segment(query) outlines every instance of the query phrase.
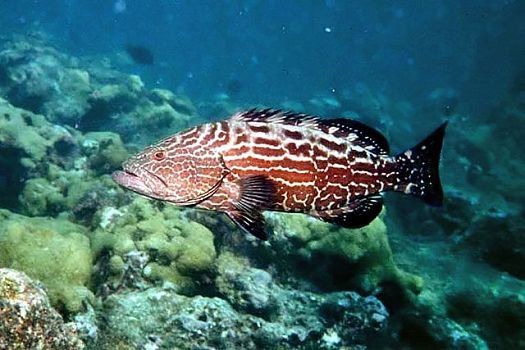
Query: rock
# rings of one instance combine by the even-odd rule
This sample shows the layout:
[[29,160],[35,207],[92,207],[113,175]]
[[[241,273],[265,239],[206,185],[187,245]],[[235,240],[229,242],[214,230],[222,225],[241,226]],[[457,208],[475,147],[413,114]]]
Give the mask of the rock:
[[225,252],[220,255],[217,262],[218,277],[216,279],[216,284],[219,291],[235,308],[241,311],[247,312],[265,319],[270,319],[278,310],[279,306],[274,294],[274,285],[272,277],[269,273],[263,270],[250,267],[246,259],[242,259],[237,257],[231,253]]
[[69,350],[84,349],[84,345],[77,335],[73,324],[64,323],[62,317],[52,308],[44,291],[39,285],[20,272],[14,270],[0,268],[0,349],[30,349]]
[[91,305],[87,305],[86,311],[75,315],[71,323],[73,324],[79,337],[83,340],[89,350],[90,346],[95,345],[98,338],[98,334],[99,332],[98,327],[97,316],[94,309]]
[[282,343],[296,346],[311,342],[318,344],[325,348],[331,348],[335,342],[342,344],[353,344],[360,343],[364,338],[364,333],[378,331],[384,327],[389,315],[385,308],[379,300],[371,296],[364,299],[354,292],[344,292],[319,294],[283,287],[275,283],[269,273],[263,270],[250,267],[246,259],[237,257],[226,251],[218,259],[218,275],[216,282],[218,290],[231,304],[238,311],[245,312],[264,319],[267,323],[262,323],[261,329],[255,334],[257,344],[264,347],[272,346],[279,339],[286,339],[287,343]]
[[340,112],[341,104],[335,96],[331,95],[321,95],[312,98],[308,101],[312,108],[322,113],[328,113],[326,112],[335,113]]
[[[447,295],[446,307],[448,316],[460,323],[468,330],[482,337],[487,344],[488,348],[515,349],[522,348],[525,343],[525,303],[525,287],[523,283],[517,291],[509,288],[504,289],[499,286],[493,286],[490,290],[480,283],[461,290],[452,292]],[[452,334],[462,335],[456,332]]]
[[380,302],[373,297],[363,298],[351,292],[320,294],[283,289],[278,298],[282,298],[282,311],[271,321],[248,314],[239,313],[226,300],[199,296],[187,297],[177,294],[172,287],[166,284],[164,288],[152,288],[142,291],[134,291],[110,295],[105,305],[104,312],[105,318],[98,344],[102,348],[112,348],[117,344],[124,347],[143,348],[153,341],[161,348],[211,348],[246,349],[269,348],[312,347],[327,349],[333,345],[335,337],[339,337],[338,344],[342,346],[357,346],[365,344],[369,336],[377,332],[385,326],[388,314]]
[[[393,348],[437,349],[448,349],[485,350],[489,349],[486,342],[477,334],[477,330],[472,329],[470,330],[466,327],[443,315],[437,314],[424,307],[417,310],[415,309],[408,311],[401,316],[402,322],[398,319],[393,321],[394,325],[391,329],[396,329],[395,334],[395,339],[391,339],[388,343],[392,344]],[[396,343],[401,341],[401,344]]]
[[495,210],[487,212],[480,212],[472,219],[470,224],[461,237],[458,243],[462,246],[473,251],[475,256],[497,269],[508,273],[522,280],[525,279],[525,265],[518,262],[525,261],[525,222],[523,214],[509,213]]

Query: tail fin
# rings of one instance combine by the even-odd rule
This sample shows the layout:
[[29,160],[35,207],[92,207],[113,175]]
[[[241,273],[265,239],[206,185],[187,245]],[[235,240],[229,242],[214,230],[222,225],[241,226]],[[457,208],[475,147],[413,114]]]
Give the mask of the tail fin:
[[420,197],[425,203],[435,206],[439,206],[443,204],[443,192],[439,174],[439,168],[440,156],[447,122],[445,122],[416,146],[394,157],[394,159],[399,176],[398,183],[393,190],[400,191]]

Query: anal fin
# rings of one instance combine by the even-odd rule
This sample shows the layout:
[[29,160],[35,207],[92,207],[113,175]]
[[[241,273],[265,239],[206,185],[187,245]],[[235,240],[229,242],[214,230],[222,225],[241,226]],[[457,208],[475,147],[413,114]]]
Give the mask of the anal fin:
[[378,216],[382,209],[383,204],[383,200],[381,196],[371,196],[358,199],[352,202],[347,206],[345,207],[317,212],[315,216],[324,221],[348,228],[360,228],[367,225]]
[[264,226],[264,218],[262,215],[262,210],[270,209],[273,205],[276,191],[274,183],[267,176],[261,175],[257,175],[239,179],[239,198],[233,204],[233,208],[226,213],[238,226],[246,232],[262,240],[268,240],[268,235]]

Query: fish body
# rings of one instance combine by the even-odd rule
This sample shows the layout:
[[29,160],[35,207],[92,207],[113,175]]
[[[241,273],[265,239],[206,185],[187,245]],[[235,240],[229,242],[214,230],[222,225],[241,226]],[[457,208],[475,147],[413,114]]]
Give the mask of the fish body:
[[322,119],[312,116],[266,109],[241,112],[226,120],[197,126],[169,137],[147,148],[123,164],[123,170],[113,173],[114,180],[122,186],[145,196],[179,205],[224,212],[243,229],[261,239],[267,239],[262,212],[266,210],[305,213],[325,221],[352,228],[368,225],[380,212],[383,204],[381,194],[389,190],[418,196],[431,205],[440,205],[444,199],[439,177],[439,162],[446,123],[442,125],[418,145],[396,156],[390,156],[388,143],[381,133],[359,122],[347,119]]

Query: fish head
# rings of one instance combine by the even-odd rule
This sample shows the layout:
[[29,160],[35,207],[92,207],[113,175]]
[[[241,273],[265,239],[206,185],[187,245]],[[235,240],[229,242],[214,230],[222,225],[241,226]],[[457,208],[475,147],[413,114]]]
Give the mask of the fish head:
[[213,194],[226,174],[222,158],[210,151],[200,149],[184,147],[177,147],[177,145],[170,145],[165,141],[148,148],[124,162],[121,171],[115,171],[112,176],[119,185],[146,197],[169,202],[179,205],[193,205]]
[[181,186],[177,183],[175,173],[173,170],[166,171],[176,159],[167,159],[166,154],[166,150],[157,146],[153,146],[147,148],[142,152],[130,158],[122,164],[122,171],[115,171],[112,176],[115,181],[120,185],[125,188],[147,197],[163,200],[176,196],[176,191],[172,190]]

